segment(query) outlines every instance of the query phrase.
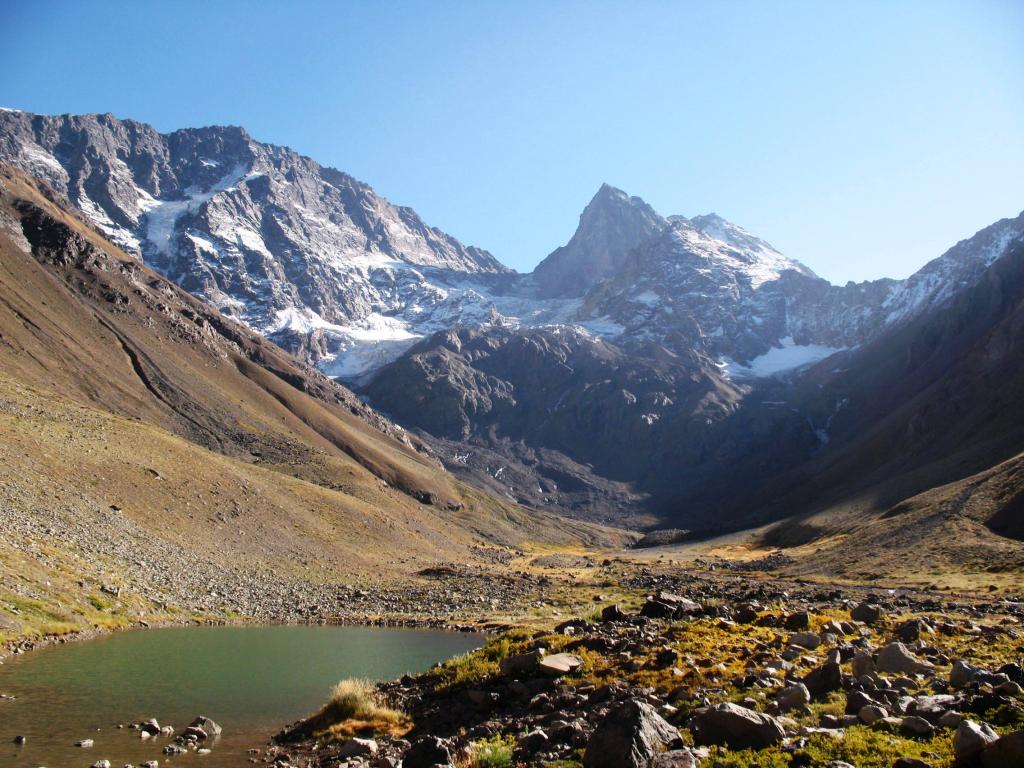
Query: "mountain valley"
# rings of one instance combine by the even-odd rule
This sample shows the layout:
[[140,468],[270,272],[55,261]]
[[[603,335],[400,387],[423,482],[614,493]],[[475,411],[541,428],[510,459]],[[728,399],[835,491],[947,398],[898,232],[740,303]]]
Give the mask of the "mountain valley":
[[[958,243],[910,277],[836,286],[719,215],[662,216],[643,200],[605,184],[583,210],[575,235],[524,275],[481,248],[464,245],[350,176],[230,126],[160,133],[148,125],[107,115],[51,116],[0,110],[0,636],[10,654],[122,627],[237,622],[401,624],[491,631],[482,649],[380,687],[347,680],[319,713],[291,726],[245,759],[275,766],[643,767],[1011,765],[1024,741],[1020,631],[1024,561],[1024,215],[999,221]],[[214,747],[206,719],[180,733],[134,722],[173,761]]]

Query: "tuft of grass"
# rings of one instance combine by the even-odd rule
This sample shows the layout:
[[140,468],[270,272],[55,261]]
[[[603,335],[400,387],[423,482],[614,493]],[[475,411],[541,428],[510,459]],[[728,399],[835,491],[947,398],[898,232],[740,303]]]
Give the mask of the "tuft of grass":
[[524,650],[531,633],[526,630],[512,630],[499,636],[486,639],[483,647],[471,652],[453,658],[442,664],[438,670],[439,678],[438,688],[451,688],[474,684],[498,675],[501,660]]
[[471,749],[471,757],[467,768],[515,768],[513,754],[516,742],[513,736],[496,735],[487,739],[475,742]]
[[359,679],[344,679],[336,685],[328,702],[314,715],[302,723],[296,731],[296,735],[322,737],[334,739],[386,735],[399,738],[411,729],[412,724],[407,715],[385,705],[371,680]]

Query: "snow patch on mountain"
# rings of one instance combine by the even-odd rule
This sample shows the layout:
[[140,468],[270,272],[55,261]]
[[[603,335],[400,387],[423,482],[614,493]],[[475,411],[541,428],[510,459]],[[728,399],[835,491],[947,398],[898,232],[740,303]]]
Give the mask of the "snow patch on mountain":
[[770,377],[803,368],[818,362],[843,349],[813,344],[800,345],[790,336],[780,340],[779,346],[772,347],[769,351],[752,359],[748,364],[743,365],[727,357],[722,357],[718,364],[720,369],[730,378],[741,379]]
[[788,269],[806,274],[810,271],[797,262],[784,256],[766,243],[755,238],[753,245],[743,246],[718,238],[699,228],[678,223],[673,227],[671,235],[678,255],[692,255],[707,261],[709,268],[724,269],[746,279],[752,289],[756,289],[769,282],[775,281]]
[[[185,190],[185,198],[178,200],[159,200],[154,198],[146,191],[137,187],[142,206],[145,211],[145,232],[147,241],[161,254],[169,254],[172,250],[172,241],[178,220],[187,213],[193,213],[220,193],[233,190],[239,182],[246,178],[247,168],[240,163],[217,183],[205,191],[192,187]],[[216,249],[208,240],[205,245],[207,250],[217,253]]]

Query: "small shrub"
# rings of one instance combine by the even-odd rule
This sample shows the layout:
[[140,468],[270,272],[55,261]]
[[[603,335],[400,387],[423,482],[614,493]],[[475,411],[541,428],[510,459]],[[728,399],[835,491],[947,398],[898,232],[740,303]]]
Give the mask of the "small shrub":
[[307,738],[311,736],[327,736],[333,738],[350,738],[356,736],[385,735],[400,737],[411,729],[411,721],[405,714],[384,705],[372,681],[361,679],[344,679],[336,685],[328,702],[314,715],[299,725],[290,735],[296,738]]
[[515,745],[515,739],[511,736],[496,735],[488,739],[475,742],[472,748],[471,768],[514,768],[513,753]]

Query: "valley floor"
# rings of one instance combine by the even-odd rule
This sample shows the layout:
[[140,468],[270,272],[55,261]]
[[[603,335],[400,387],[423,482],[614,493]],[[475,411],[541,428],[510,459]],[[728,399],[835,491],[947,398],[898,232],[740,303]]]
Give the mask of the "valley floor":
[[[1024,648],[1022,582],[998,591],[899,589],[883,584],[852,584],[789,578],[779,574],[796,562],[780,552],[761,552],[739,537],[647,551],[540,547],[494,551],[471,566],[440,562],[392,584],[355,583],[345,586],[293,581],[251,581],[251,576],[209,574],[205,592],[190,582],[168,588],[166,606],[144,605],[128,594],[95,593],[96,625],[120,626],[145,621],[287,621],[431,624],[483,628],[492,634],[484,648],[420,676],[381,685],[373,699],[402,713],[396,722],[318,716],[292,728],[253,755],[253,762],[306,768],[395,765],[404,755],[406,768],[420,766],[409,745],[438,744],[459,768],[503,765],[588,766],[843,766],[891,768],[899,758],[922,760],[901,766],[954,766],[956,747],[972,737],[961,721],[987,723],[992,737],[1014,733],[1024,725],[1024,676],[1019,665]],[[633,763],[622,749],[637,734],[675,734],[651,741],[652,759]],[[540,667],[544,652],[574,657],[567,672]],[[624,718],[604,748],[603,762],[590,747],[616,718]],[[256,593],[266,594],[258,616],[242,611]],[[9,650],[26,651],[42,639],[11,642]],[[950,685],[951,674],[972,679]],[[358,752],[376,749],[376,762]],[[881,651],[898,640],[901,649]],[[722,703],[744,708],[726,712]]]

